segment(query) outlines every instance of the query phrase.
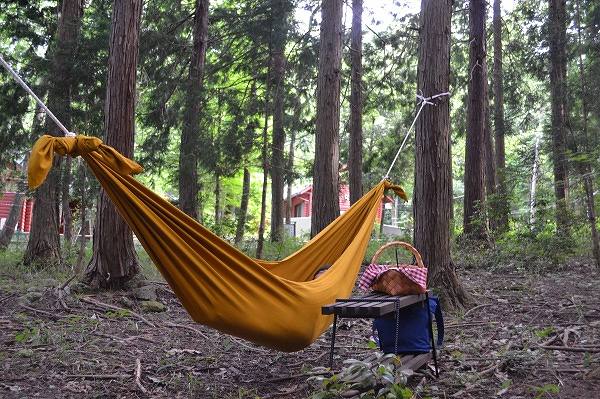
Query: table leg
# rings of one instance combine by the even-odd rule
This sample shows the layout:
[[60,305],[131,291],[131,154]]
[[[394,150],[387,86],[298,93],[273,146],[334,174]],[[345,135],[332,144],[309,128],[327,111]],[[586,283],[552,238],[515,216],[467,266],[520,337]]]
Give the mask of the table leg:
[[432,349],[432,354],[434,362],[435,372],[436,377],[439,377],[439,371],[438,366],[436,349],[435,342],[435,338],[433,332],[432,321],[432,317],[431,312],[429,306],[429,294],[430,293],[426,292],[426,302],[427,312],[429,320],[429,332],[431,341]]
[[336,337],[337,319],[337,314],[334,314],[333,326],[332,333],[331,341],[330,354],[330,367],[332,371],[333,369],[333,360],[335,341]]

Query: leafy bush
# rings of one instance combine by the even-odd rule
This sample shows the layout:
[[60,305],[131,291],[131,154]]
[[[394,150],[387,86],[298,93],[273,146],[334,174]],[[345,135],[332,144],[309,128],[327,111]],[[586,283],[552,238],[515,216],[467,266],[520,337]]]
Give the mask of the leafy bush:
[[586,233],[574,230],[571,237],[562,237],[555,234],[552,225],[546,225],[544,229],[536,232],[523,227],[517,227],[497,236],[494,242],[473,241],[462,238],[453,241],[453,259],[455,263],[468,268],[484,268],[489,270],[506,269],[539,272],[549,269],[555,268],[559,265],[564,264],[571,256],[583,254],[590,245],[584,238]]
[[[412,391],[405,387],[408,377],[412,374],[412,370],[401,370],[400,358],[393,354],[385,355],[375,351],[364,360],[349,359],[344,361],[345,367],[337,374],[327,377],[320,375],[312,376],[307,380],[318,390],[312,394],[311,399],[323,399],[336,398],[342,396],[364,398],[407,399],[412,397]],[[313,368],[313,373],[321,374],[329,369],[322,367]]]

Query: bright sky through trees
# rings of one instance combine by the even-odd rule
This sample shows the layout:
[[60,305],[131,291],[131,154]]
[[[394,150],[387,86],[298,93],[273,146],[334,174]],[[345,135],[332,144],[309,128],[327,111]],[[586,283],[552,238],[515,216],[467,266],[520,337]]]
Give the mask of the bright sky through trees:
[[[399,18],[407,14],[414,14],[420,12],[421,0],[364,0],[364,6],[363,21],[365,32],[368,41],[371,34],[370,30],[377,32],[390,25],[395,18]],[[296,18],[302,27],[306,28],[310,19],[311,11],[299,6],[295,11]],[[349,30],[351,23],[351,2],[345,3],[344,26]],[[503,15],[513,10],[518,0],[502,0]],[[314,17],[316,22],[320,22],[320,13],[316,13]],[[491,18],[491,4],[488,11],[488,17]],[[318,35],[318,29],[316,29],[314,34]]]

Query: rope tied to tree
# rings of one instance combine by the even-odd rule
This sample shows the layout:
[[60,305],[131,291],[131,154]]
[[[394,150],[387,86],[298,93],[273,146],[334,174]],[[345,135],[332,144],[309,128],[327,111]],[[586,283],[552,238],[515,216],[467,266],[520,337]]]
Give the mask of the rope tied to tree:
[[400,153],[404,147],[411,132],[421,112],[426,105],[436,105],[436,103],[432,101],[444,96],[450,96],[450,92],[445,92],[441,93],[425,98],[421,90],[419,95],[417,93],[418,104],[416,104],[420,106],[415,117],[406,134],[401,145],[394,158],[388,170],[383,178],[383,180],[389,179],[389,175],[398,158]]
[[45,112],[56,124],[64,133],[65,137],[76,137],[75,133],[69,131],[58,119],[48,108],[43,102],[32,90],[21,78],[17,73],[4,59],[0,53],[0,63],[25,90],[35,99],[38,104]]

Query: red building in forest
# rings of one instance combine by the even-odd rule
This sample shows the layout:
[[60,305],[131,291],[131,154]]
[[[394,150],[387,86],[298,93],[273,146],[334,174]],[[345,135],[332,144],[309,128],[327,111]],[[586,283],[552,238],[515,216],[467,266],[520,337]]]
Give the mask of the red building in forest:
[[[296,226],[295,230],[296,235],[305,233],[310,231],[310,221],[312,206],[312,184],[293,194],[292,193],[291,201],[292,213],[291,211],[292,221]],[[350,208],[349,191],[349,186],[343,183],[339,188],[339,205],[341,214]],[[380,223],[382,215],[382,204],[380,204],[377,210],[376,222]],[[385,203],[393,203],[393,199],[387,196],[383,198]],[[286,208],[288,202],[286,200]]]
[[[33,199],[25,199],[19,218],[17,225],[17,230],[23,232],[29,232],[31,225],[31,219],[34,201]],[[7,219],[14,201],[16,193],[14,192],[7,192],[3,193],[0,193],[0,227],[3,227]]]

